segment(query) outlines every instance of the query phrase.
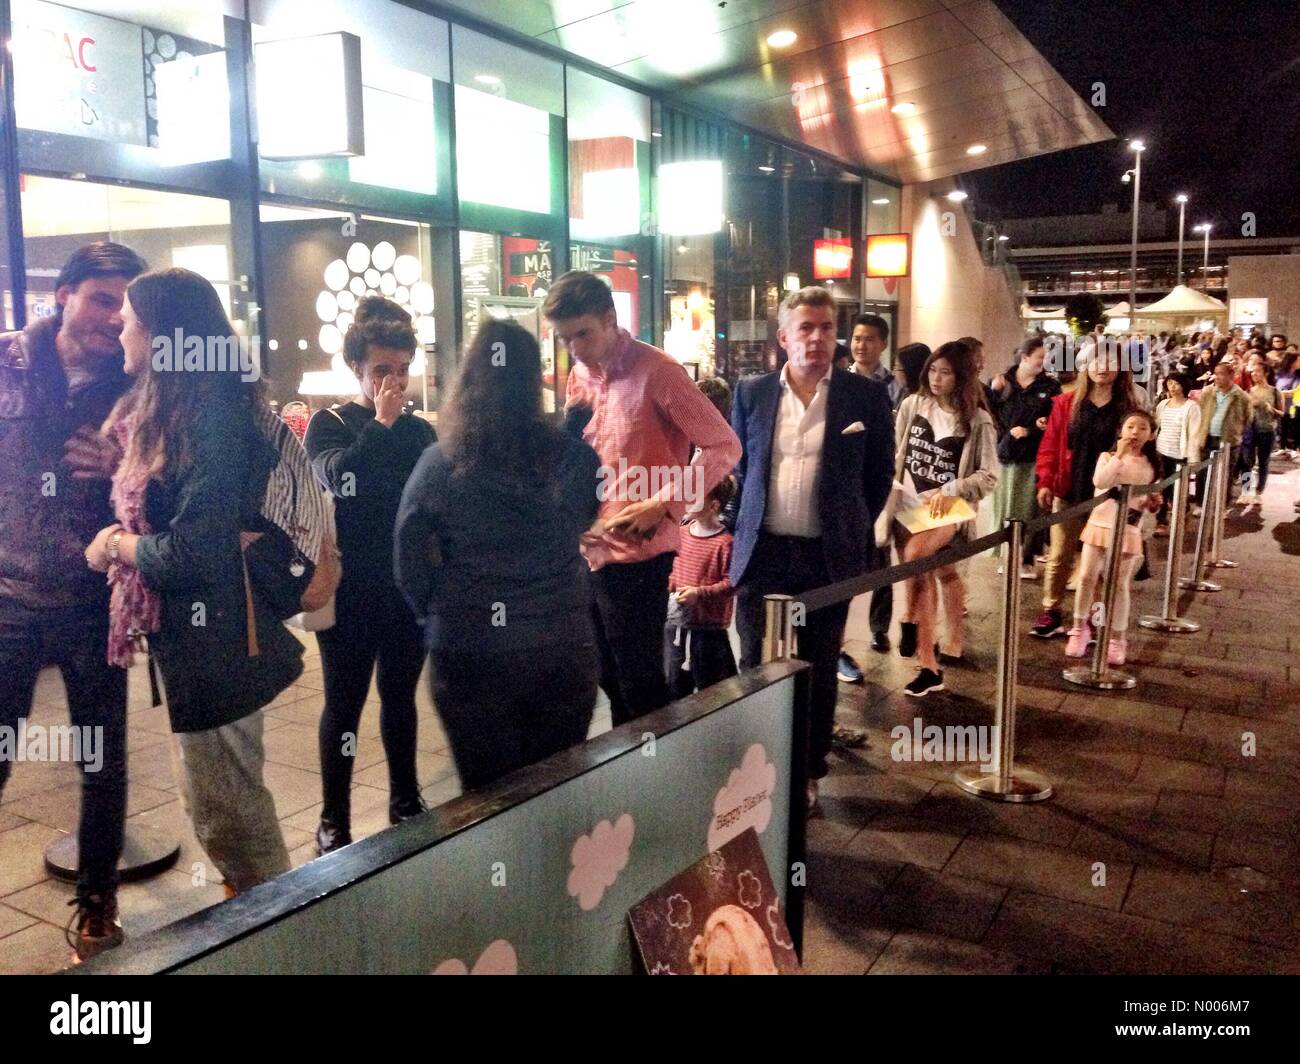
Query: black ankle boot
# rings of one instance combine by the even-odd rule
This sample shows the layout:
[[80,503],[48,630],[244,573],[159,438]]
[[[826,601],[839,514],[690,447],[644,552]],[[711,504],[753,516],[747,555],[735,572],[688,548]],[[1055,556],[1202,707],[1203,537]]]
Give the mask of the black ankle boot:
[[350,845],[353,841],[348,826],[338,824],[327,818],[322,818],[316,832],[316,839],[317,855],[321,856],[344,846]]
[[428,811],[428,806],[418,792],[414,796],[406,798],[395,798],[390,800],[389,813],[390,824],[394,825]]

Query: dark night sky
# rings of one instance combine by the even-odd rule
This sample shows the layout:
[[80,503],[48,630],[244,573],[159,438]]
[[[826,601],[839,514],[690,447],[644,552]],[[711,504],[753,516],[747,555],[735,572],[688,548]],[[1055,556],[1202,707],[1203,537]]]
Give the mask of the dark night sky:
[[1145,140],[1141,199],[1169,206],[1178,191],[1189,194],[1187,225],[1212,220],[1217,235],[1241,231],[1243,211],[1255,212],[1259,236],[1300,234],[1300,0],[996,0],[997,4],[1086,102],[1091,102],[1093,82],[1106,83],[1106,106],[1094,108],[1119,139],[970,173],[965,179],[983,217],[1019,217],[1091,212],[1108,202],[1131,203],[1131,188],[1118,180],[1133,158],[1123,145],[1134,135]]

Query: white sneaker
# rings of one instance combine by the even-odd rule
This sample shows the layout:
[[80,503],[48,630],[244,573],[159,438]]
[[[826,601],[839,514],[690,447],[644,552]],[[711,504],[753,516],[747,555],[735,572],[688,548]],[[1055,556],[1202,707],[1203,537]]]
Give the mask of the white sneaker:
[[1020,572],[1020,578],[1024,580],[1033,580],[1037,578],[1037,572],[1033,565],[1022,565]]

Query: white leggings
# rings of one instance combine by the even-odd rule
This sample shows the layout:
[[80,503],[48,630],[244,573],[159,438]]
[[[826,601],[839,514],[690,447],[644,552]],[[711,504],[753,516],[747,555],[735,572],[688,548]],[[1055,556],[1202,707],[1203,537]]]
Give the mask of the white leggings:
[[[1076,625],[1089,616],[1090,608],[1095,600],[1104,564],[1108,553],[1106,549],[1085,543],[1082,548],[1074,611]],[[1132,580],[1142,561],[1142,555],[1122,555],[1113,608],[1112,631],[1117,634],[1127,631],[1130,613]]]

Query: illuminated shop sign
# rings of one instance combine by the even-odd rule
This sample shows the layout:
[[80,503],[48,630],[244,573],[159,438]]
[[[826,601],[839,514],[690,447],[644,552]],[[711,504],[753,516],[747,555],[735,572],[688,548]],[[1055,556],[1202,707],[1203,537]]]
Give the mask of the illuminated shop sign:
[[852,245],[848,239],[835,238],[814,240],[813,275],[816,280],[850,278],[852,267]]
[[904,277],[908,275],[910,252],[908,233],[898,234],[879,234],[868,236],[866,246],[866,276],[870,278],[881,278]]
[[268,159],[303,159],[339,156],[360,156],[365,154],[363,123],[360,40],[356,35],[342,32],[256,43],[255,47],[259,155]]
[[144,61],[141,27],[38,0],[14,0],[12,7],[16,121],[19,127],[128,144],[147,145]]

